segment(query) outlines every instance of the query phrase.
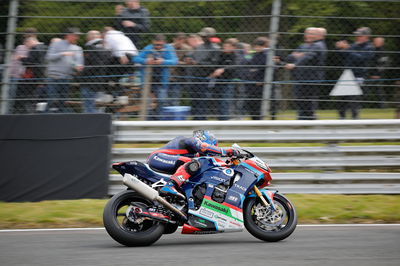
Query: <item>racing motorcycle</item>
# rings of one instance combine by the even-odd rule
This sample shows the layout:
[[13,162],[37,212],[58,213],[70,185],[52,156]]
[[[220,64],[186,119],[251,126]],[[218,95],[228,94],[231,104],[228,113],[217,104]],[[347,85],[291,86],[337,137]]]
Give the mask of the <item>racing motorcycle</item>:
[[271,171],[268,165],[252,153],[235,144],[232,147],[240,151],[239,155],[230,158],[223,164],[217,162],[215,157],[200,157],[195,159],[199,162],[197,169],[193,169],[193,176],[182,185],[180,192],[185,195],[185,199],[173,195],[161,196],[158,191],[169,181],[170,175],[154,171],[146,164],[137,161],[133,161],[113,164],[113,168],[123,175],[123,182],[128,188],[115,195],[109,200],[104,209],[103,218],[105,229],[112,238],[123,245],[130,246],[144,246],[153,244],[164,234],[173,234],[181,225],[183,234],[206,234],[241,231],[245,228],[255,237],[261,240],[272,242],[283,240],[292,234],[297,224],[297,218],[295,208],[286,197],[274,190],[266,189],[272,179],[270,175]]

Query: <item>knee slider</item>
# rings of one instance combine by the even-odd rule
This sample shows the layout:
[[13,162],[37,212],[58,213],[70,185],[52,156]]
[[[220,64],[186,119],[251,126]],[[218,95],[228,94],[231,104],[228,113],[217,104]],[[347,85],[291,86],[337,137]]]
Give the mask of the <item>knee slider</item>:
[[200,168],[200,164],[197,160],[193,160],[189,162],[188,162],[185,167],[186,172],[191,175],[193,175],[197,173]]

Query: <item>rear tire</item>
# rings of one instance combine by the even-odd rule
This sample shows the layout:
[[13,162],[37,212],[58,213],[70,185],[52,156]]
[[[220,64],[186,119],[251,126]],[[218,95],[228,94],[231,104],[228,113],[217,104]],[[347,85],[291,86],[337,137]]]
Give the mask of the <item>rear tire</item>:
[[244,203],[244,224],[247,230],[255,237],[263,241],[274,242],[282,240],[291,235],[295,229],[297,224],[297,217],[295,209],[289,200],[281,194],[275,194],[274,199],[274,203],[277,208],[277,212],[270,212],[269,208],[265,207],[258,197],[250,198]]
[[122,245],[129,246],[147,246],[152,244],[158,240],[162,235],[164,231],[164,224],[155,221],[145,220],[137,224],[130,221],[126,215],[126,209],[133,203],[145,205],[149,207],[153,205],[152,202],[144,198],[139,194],[131,190],[125,190],[113,196],[106,204],[103,214],[103,222],[106,230],[111,237]]

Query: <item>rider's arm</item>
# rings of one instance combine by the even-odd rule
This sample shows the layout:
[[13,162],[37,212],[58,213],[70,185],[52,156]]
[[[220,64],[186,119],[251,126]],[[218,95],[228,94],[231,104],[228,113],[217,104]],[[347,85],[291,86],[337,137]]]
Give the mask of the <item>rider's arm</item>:
[[195,138],[189,138],[185,140],[186,145],[187,145],[193,150],[199,153],[204,155],[221,156],[225,157],[227,156],[231,156],[232,152],[232,149],[226,149],[222,148],[202,142],[199,140]]

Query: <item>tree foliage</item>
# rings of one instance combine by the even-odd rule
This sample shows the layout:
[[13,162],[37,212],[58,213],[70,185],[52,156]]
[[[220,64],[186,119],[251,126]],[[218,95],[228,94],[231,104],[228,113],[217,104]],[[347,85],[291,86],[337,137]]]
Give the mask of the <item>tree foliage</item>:
[[[351,39],[350,35],[357,27],[364,26],[370,27],[375,35],[400,35],[399,19],[387,20],[367,18],[396,18],[400,12],[400,2],[372,1],[321,1],[299,0],[282,0],[282,6],[280,23],[281,41],[286,48],[295,48],[302,40],[301,33],[309,26],[325,27],[330,35],[327,39],[331,46],[335,41],[344,38]],[[245,1],[202,1],[150,2],[142,1],[142,5],[150,10],[152,25],[151,32],[171,34],[178,32],[197,33],[202,27],[209,26],[216,28],[223,38],[235,36],[241,40],[248,42],[260,35],[265,35],[269,28],[272,0],[249,0]],[[36,27],[40,32],[47,33],[41,37],[46,40],[64,31],[66,27],[77,26],[84,32],[94,29],[100,29],[107,25],[113,25],[115,20],[114,7],[116,2],[77,2],[35,1],[21,1],[19,15],[24,17],[19,19],[18,30],[22,32],[25,27]],[[391,50],[399,50],[399,45],[395,38],[387,38],[387,47]],[[254,14],[254,18],[245,17],[231,18],[226,16],[247,16]],[[319,16],[328,16],[333,18],[323,18]],[[355,17],[362,17],[366,19],[360,19]]]

